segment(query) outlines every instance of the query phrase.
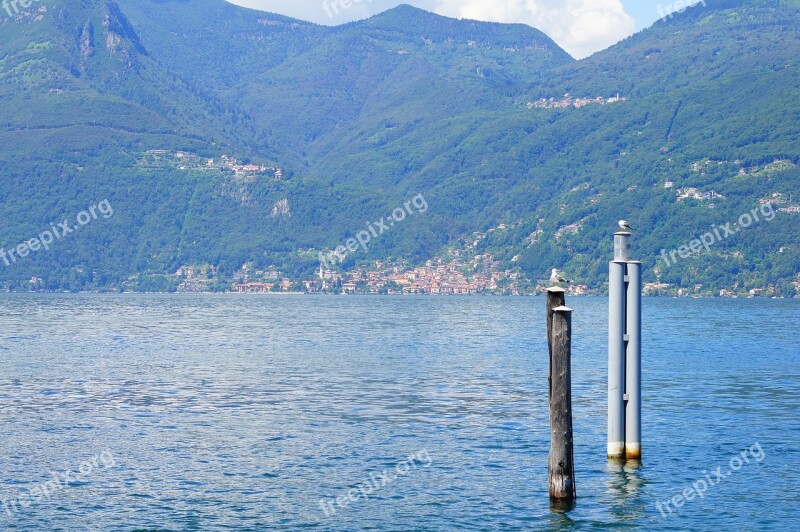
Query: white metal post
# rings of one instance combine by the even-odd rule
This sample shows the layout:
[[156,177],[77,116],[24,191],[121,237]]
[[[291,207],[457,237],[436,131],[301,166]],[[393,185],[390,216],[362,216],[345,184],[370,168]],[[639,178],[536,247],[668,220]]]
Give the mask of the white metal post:
[[625,382],[626,399],[625,410],[625,458],[636,460],[641,458],[641,304],[642,282],[642,263],[637,261],[629,261],[627,265],[628,284],[627,282],[626,327]]
[[624,340],[625,328],[625,308],[626,298],[625,287],[626,261],[612,261],[609,266],[609,339],[608,374],[608,431],[607,452],[608,458],[625,458],[625,411],[623,394],[624,390],[625,346]]

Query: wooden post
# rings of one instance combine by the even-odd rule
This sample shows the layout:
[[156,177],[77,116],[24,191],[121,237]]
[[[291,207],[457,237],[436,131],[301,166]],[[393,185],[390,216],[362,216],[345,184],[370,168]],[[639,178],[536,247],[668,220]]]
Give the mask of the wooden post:
[[552,289],[548,291],[548,335],[550,351],[550,393],[549,398],[551,433],[551,443],[548,467],[550,499],[554,501],[574,501],[576,497],[574,466],[573,437],[571,393],[571,325],[572,309],[562,305],[550,308],[551,304],[564,297],[563,290],[559,291]]

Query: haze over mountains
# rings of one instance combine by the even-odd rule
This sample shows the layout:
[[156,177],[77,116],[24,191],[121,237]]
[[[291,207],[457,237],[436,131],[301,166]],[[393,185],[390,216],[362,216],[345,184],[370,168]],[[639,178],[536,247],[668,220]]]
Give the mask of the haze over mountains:
[[[636,226],[636,255],[644,262],[647,280],[714,294],[724,289],[792,295],[800,266],[800,169],[800,20],[797,0],[711,0],[587,59],[575,61],[544,34],[527,26],[452,20],[404,5],[365,21],[330,28],[234,6],[223,1],[45,0],[10,17],[0,10],[0,95],[4,104],[0,128],[0,245],[7,250],[106,198],[114,206],[114,217],[96,220],[53,245],[7,266],[0,262],[0,286],[23,289],[32,277],[41,277],[48,288],[85,289],[120,286],[129,279],[169,273],[186,264],[213,264],[222,282],[247,261],[276,266],[292,278],[311,277],[319,264],[316,251],[334,248],[417,194],[423,194],[430,208],[387,232],[352,260],[403,257],[416,264],[439,256],[448,246],[468,254],[491,253],[506,268],[518,268],[532,281],[546,278],[555,266],[593,288],[602,288],[616,221],[624,216]],[[776,219],[753,224],[701,253],[666,266],[660,250],[673,250],[759,206],[772,200]],[[235,173],[220,163],[222,154],[264,169]]]

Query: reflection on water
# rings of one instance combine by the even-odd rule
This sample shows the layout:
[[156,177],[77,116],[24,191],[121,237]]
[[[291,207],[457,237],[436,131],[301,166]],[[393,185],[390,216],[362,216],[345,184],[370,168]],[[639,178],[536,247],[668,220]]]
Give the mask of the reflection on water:
[[606,467],[606,485],[608,500],[613,501],[613,506],[609,509],[622,522],[636,520],[645,514],[645,503],[641,497],[641,491],[645,484],[644,471],[641,461],[635,460],[626,461],[614,460],[608,460]]
[[[706,530],[770,529],[778,522],[788,529],[799,529],[796,494],[787,493],[799,468],[800,405],[800,306],[794,301],[645,300],[644,311],[643,400],[643,464],[617,463],[606,460],[606,309],[604,299],[573,299],[573,388],[575,463],[578,500],[570,510],[551,507],[547,482],[549,431],[547,396],[548,361],[543,298],[405,298],[189,296],[5,295],[0,297],[0,418],[4,453],[0,454],[0,498],[18,498],[51,477],[109,449],[117,464],[11,516],[0,511],[0,529],[250,530],[315,528],[322,530],[558,530],[631,527]],[[756,440],[769,458],[737,473],[736,478],[663,520],[655,506]],[[431,467],[415,470],[326,518],[319,506],[421,450],[430,452]]]
[[572,500],[555,500],[551,499],[550,504],[550,509],[552,513],[560,515],[565,515],[569,512],[575,509],[576,505],[576,501]]

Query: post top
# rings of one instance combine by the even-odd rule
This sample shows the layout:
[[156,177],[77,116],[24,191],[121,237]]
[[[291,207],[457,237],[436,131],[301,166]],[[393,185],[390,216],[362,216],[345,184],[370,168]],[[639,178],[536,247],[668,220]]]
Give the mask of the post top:
[[573,312],[573,309],[570,308],[565,306],[560,306],[553,309],[554,312]]
[[626,262],[630,260],[631,248],[631,232],[624,231],[620,232],[616,232],[614,238],[614,260]]
[[562,293],[567,291],[564,288],[560,287],[551,287],[547,289],[547,292]]

